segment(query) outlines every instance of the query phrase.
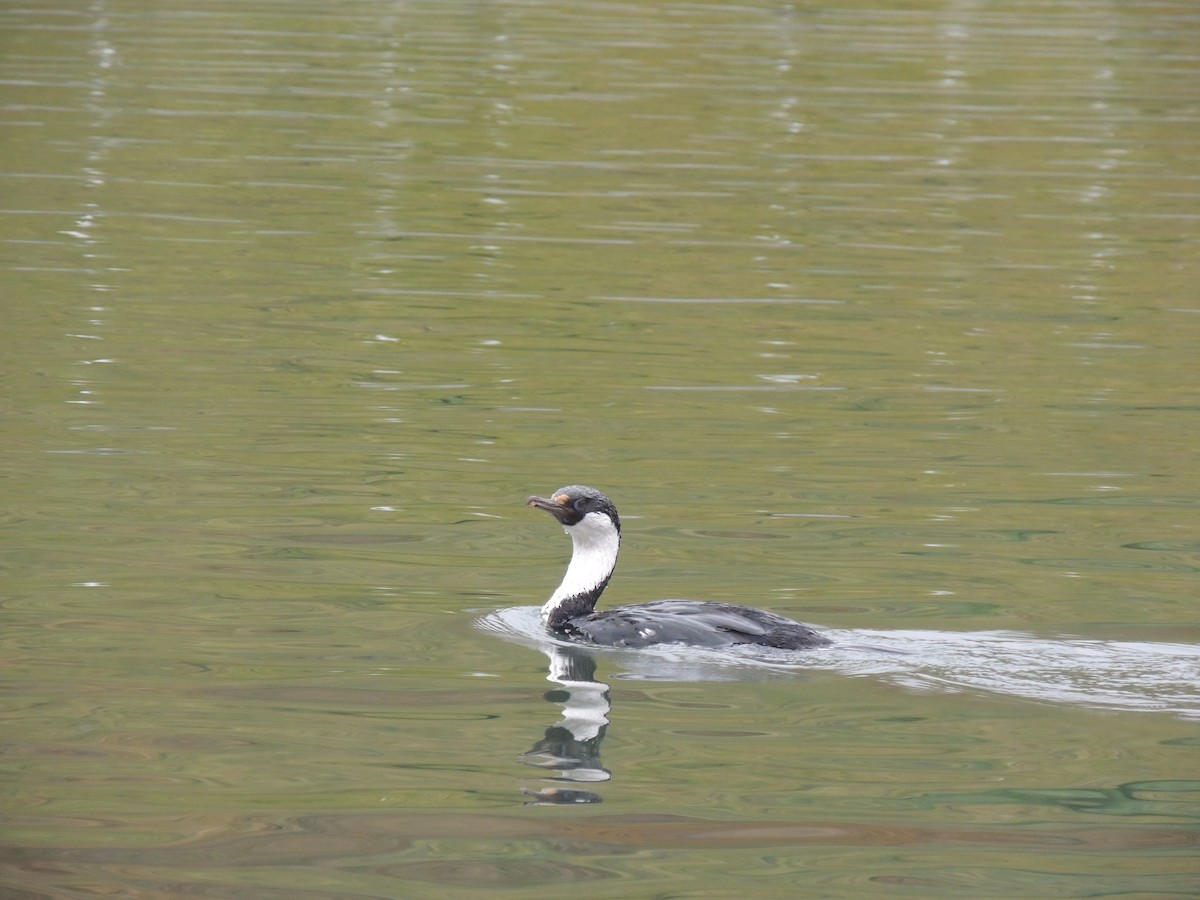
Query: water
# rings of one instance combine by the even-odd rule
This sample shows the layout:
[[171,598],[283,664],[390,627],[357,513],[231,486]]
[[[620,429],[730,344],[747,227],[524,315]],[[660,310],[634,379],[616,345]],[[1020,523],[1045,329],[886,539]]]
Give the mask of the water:
[[[1163,710],[1185,718],[1200,719],[1200,647],[1188,644],[1038,638],[1028,635],[1000,632],[965,633],[901,630],[873,631],[865,630],[825,630],[834,645],[805,651],[786,651],[748,646],[729,649],[704,649],[670,645],[638,651],[587,648],[585,655],[599,654],[618,660],[624,670],[615,677],[690,681],[795,678],[814,671],[829,670],[851,677],[875,676],[914,688],[1006,694],[1039,701],[1105,709]],[[548,638],[540,621],[539,607],[514,607],[484,615],[479,624],[485,630],[538,649],[550,656],[552,674],[557,653],[579,648],[569,642]]]
[[[95,1],[0,10],[0,232],[5,360],[3,493],[4,827],[0,888],[7,896],[286,897],[633,896],[1193,897],[1197,878],[1198,414],[1196,15],[1187,2],[835,7],[757,4],[157,3]],[[570,546],[523,498],[575,481],[604,488],[621,508],[626,544],[606,604],[679,596],[752,603],[822,627],[842,648],[791,661],[662,654],[568,654],[530,632],[531,611],[556,585]]]

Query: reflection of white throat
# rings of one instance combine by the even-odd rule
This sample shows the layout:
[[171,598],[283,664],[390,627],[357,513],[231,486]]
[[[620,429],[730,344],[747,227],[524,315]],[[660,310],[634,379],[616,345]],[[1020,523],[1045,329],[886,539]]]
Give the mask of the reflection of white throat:
[[542,608],[541,615],[543,623],[547,622],[555,610],[570,598],[595,592],[605,584],[615,568],[620,540],[619,532],[609,517],[604,513],[590,512],[576,525],[564,526],[564,531],[571,537],[573,544],[572,558],[560,585]]
[[[576,741],[591,740],[599,735],[603,727],[609,724],[607,715],[611,708],[608,697],[609,685],[592,679],[582,681],[572,677],[573,663],[556,648],[551,648],[548,652],[550,663],[547,680],[558,683],[567,689],[567,698],[563,706],[563,716],[555,726],[567,729]],[[607,780],[608,776],[606,772],[603,778],[575,778],[571,780]]]

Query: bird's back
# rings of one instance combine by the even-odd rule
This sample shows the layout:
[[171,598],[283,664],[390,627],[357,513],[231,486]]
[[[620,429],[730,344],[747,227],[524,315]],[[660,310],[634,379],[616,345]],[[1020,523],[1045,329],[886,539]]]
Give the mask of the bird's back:
[[802,649],[828,645],[829,641],[808,627],[781,616],[763,610],[711,601],[664,600],[598,612],[569,620],[569,629],[577,638],[599,644],[636,648],[671,643],[681,643],[709,647],[721,647],[748,644],[785,649]]

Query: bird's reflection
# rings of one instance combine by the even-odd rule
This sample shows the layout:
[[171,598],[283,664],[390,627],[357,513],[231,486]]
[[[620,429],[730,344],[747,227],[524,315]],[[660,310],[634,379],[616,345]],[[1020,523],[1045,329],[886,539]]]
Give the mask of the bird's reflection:
[[562,706],[561,718],[545,730],[544,736],[519,758],[524,764],[555,772],[543,777],[556,783],[536,790],[523,789],[533,804],[601,803],[602,797],[593,791],[572,787],[561,787],[561,783],[594,784],[609,780],[611,773],[601,765],[600,749],[608,724],[610,705],[609,686],[595,678],[596,664],[594,658],[582,649],[554,646],[542,648],[549,660],[548,680],[560,686],[545,692],[546,701]]

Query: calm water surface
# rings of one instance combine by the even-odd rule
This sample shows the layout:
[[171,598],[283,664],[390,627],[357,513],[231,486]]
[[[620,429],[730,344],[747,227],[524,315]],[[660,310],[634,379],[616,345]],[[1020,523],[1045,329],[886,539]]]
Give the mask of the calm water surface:
[[[3,488],[4,828],[0,892],[13,897],[375,898],[507,894],[524,897],[1184,897],[1200,883],[1199,387],[1200,20],[1192,2],[774,4],[498,2],[86,2],[0,9],[0,232],[5,360]],[[606,603],[681,596],[748,602],[815,623],[838,643],[803,660],[573,651],[542,639],[530,621],[559,578],[570,544],[522,499],[577,480],[607,489],[625,519],[625,551]]]

